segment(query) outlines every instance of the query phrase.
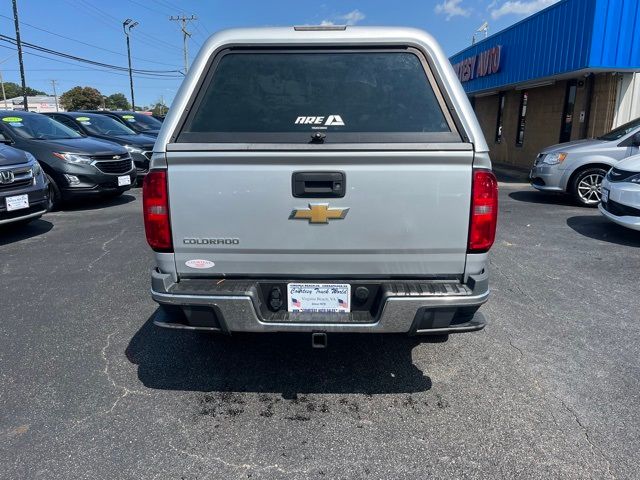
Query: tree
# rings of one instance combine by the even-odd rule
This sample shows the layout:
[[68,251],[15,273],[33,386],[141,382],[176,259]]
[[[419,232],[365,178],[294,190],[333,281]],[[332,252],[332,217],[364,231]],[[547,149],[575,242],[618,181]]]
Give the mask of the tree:
[[[22,96],[22,90],[21,86],[15,83],[11,82],[5,82],[4,85],[6,98],[9,99]],[[27,96],[46,95],[48,93],[41,91],[37,90],[27,86],[26,90]]]
[[151,110],[154,115],[166,115],[166,114],[168,110],[167,104],[166,106],[162,100],[158,102],[157,102],[153,105]]
[[102,105],[102,95],[97,89],[90,87],[83,87],[77,86],[60,95],[60,104],[68,111],[80,110],[89,109],[87,110],[95,109]]
[[123,93],[115,93],[108,96],[105,101],[105,105],[107,109],[114,110],[130,110],[131,106],[126,97]]

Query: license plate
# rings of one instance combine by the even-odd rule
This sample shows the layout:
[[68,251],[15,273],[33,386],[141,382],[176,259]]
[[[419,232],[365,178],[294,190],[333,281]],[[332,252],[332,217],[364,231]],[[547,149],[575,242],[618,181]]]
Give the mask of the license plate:
[[288,312],[337,312],[346,313],[350,312],[351,286],[348,284],[296,284],[292,283],[288,285]]
[[601,197],[602,203],[607,203],[609,199],[609,190],[605,188],[602,188],[601,191]]
[[124,186],[131,185],[131,179],[129,175],[124,175],[126,176],[119,176],[118,179],[118,186]]
[[29,207],[29,203],[28,194],[21,195],[8,197],[5,199],[7,211],[12,211],[27,208]]

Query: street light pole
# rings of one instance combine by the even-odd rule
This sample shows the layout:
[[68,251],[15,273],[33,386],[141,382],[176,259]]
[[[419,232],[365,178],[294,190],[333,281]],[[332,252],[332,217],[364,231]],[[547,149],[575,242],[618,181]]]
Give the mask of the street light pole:
[[123,28],[126,38],[127,51],[128,59],[128,69],[130,82],[131,102],[132,110],[135,111],[135,104],[133,82],[130,46],[130,30],[139,24],[131,19],[126,19],[123,23]]

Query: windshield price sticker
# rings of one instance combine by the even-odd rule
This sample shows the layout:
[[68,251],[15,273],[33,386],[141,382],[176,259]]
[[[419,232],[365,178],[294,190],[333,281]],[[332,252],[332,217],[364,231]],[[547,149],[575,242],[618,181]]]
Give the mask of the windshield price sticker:
[[23,119],[20,117],[6,117],[2,118],[3,122],[12,123],[17,123],[22,122]]
[[322,312],[345,313],[350,312],[351,285],[347,284],[288,284],[288,310],[291,312]]

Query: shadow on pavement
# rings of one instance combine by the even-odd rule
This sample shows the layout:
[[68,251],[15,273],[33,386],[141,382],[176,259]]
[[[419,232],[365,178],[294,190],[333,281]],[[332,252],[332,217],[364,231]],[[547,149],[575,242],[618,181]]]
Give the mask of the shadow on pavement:
[[522,190],[509,193],[509,197],[517,201],[538,204],[555,204],[569,206],[577,206],[568,195],[547,193],[536,191],[526,191]]
[[71,200],[63,204],[61,210],[65,212],[97,210],[114,206],[123,205],[127,204],[136,200],[135,196],[127,194],[116,197],[99,197],[95,198],[89,197],[81,199]]
[[362,393],[366,394],[422,392],[431,389],[431,380],[412,363],[411,350],[429,337],[418,338],[401,335],[341,334],[329,335],[327,349],[311,349],[311,336],[307,334],[236,334],[229,336],[163,329],[153,324],[154,313],[130,341],[125,353],[130,362],[138,365],[138,377],[147,388],[209,392],[246,392],[279,393],[285,398],[292,398],[301,393]]
[[0,246],[7,245],[44,234],[48,232],[53,228],[53,224],[50,222],[42,219],[38,219],[26,224],[7,224],[0,227]]
[[605,218],[601,216],[575,216],[567,219],[567,225],[575,231],[580,234],[590,238],[623,246],[640,247],[640,232],[625,228],[609,221]]

